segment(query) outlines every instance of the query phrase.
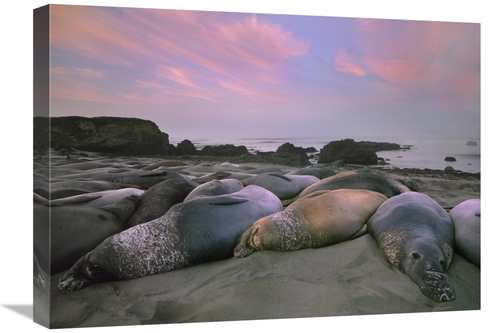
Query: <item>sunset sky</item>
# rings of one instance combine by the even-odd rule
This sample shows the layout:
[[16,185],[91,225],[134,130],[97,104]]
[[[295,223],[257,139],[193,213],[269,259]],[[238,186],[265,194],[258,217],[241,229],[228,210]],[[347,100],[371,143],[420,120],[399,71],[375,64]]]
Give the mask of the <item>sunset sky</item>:
[[460,23],[244,13],[133,9],[102,7],[51,5],[51,115],[114,116],[135,117],[152,120],[170,136],[190,138],[215,135],[219,136],[276,137],[284,136],[339,135],[428,135],[459,132],[471,133],[471,137],[479,137],[480,123],[480,25],[475,23]]

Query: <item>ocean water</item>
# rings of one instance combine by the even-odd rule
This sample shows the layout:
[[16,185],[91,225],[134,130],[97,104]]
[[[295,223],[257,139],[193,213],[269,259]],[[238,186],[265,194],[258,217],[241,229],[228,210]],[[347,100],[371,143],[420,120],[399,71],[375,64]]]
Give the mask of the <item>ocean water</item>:
[[[400,168],[437,169],[441,170],[449,166],[457,170],[474,173],[480,172],[481,143],[480,138],[468,137],[442,137],[434,136],[431,137],[349,137],[357,141],[368,141],[397,143],[403,146],[408,146],[408,149],[396,151],[385,151],[377,152],[378,156],[383,158],[388,162],[387,168],[396,167]],[[193,138],[189,139],[198,150],[207,145],[233,144],[246,146],[250,152],[265,151],[275,151],[278,147],[287,142],[304,148],[313,147],[318,151],[331,141],[343,139],[334,137],[301,137],[297,138],[287,137],[212,137],[210,138]],[[175,145],[186,138],[171,137],[170,142]],[[448,156],[456,157],[456,162],[447,162],[443,159]],[[475,141],[478,146],[470,146],[465,143],[469,141]]]

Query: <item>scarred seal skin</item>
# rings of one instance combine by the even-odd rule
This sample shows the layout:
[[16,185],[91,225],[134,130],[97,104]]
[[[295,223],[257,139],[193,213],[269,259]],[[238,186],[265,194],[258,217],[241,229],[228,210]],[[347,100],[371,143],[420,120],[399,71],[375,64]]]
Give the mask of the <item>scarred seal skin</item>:
[[454,226],[450,216],[440,205],[427,195],[416,192],[406,192],[391,198],[382,204],[374,215],[368,220],[367,225],[369,234],[374,237],[379,247],[391,264],[411,278],[420,288],[423,294],[439,302],[455,300],[454,290],[445,273],[451,262],[453,254],[454,238]]
[[272,192],[257,186],[249,186],[239,191],[225,195],[200,197],[175,205],[163,216],[150,222],[138,225],[108,238],[93,250],[84,256],[60,278],[58,287],[63,292],[70,292],[84,287],[96,282],[131,279],[170,271],[184,267],[209,261],[225,259],[231,257],[238,235],[262,217],[282,210],[281,201]]
[[382,203],[387,200],[385,196],[374,191],[355,189],[340,189],[332,191],[317,191],[296,201],[284,210],[265,217],[256,222],[238,238],[238,243],[233,252],[236,257],[245,257],[256,251],[268,250],[289,251],[307,248],[315,248],[327,246],[358,237],[366,233],[366,222]]

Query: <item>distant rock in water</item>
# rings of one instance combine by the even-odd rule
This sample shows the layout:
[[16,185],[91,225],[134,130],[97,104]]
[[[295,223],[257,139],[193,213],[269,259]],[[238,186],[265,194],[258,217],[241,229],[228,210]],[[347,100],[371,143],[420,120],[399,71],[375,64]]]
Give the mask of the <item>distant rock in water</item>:
[[466,145],[469,146],[476,146],[479,144],[475,141],[467,141]]
[[[34,151],[51,148],[58,149],[64,148],[65,150],[74,149],[92,152],[126,155],[176,155],[175,147],[169,143],[168,134],[161,132],[156,124],[151,121],[135,118],[109,117],[95,117],[91,118],[76,116],[66,117],[33,117]],[[45,147],[49,141],[50,132],[50,147]]]
[[324,146],[320,151],[318,163],[331,163],[340,160],[344,163],[349,164],[372,165],[376,165],[378,161],[377,151],[390,150],[400,150],[401,148],[399,144],[382,142],[382,143],[366,141],[356,142],[352,139],[345,139],[337,141],[333,141]]
[[454,157],[448,156],[443,160],[450,162],[455,162],[456,160],[456,158]]

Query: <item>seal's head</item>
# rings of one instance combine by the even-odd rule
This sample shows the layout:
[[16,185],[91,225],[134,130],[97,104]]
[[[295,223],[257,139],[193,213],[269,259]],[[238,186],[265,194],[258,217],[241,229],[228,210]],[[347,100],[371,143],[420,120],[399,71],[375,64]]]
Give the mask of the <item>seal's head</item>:
[[238,239],[237,244],[233,251],[234,256],[241,258],[246,257],[256,251],[266,250],[273,249],[273,230],[268,230],[273,228],[273,224],[270,220],[272,216],[266,216],[257,221],[249,228],[240,235]]
[[430,243],[428,239],[420,239],[412,242],[406,247],[400,269],[410,277],[420,288],[423,294],[439,302],[447,301],[451,301],[455,299],[455,294],[452,286],[445,273],[451,261],[451,256],[452,250],[446,244],[442,246],[435,243]]
[[120,278],[113,268],[114,266],[110,260],[105,256],[100,256],[99,252],[91,251],[84,256],[74,264],[72,268],[70,269],[60,278],[58,287],[61,292],[66,293],[81,289],[93,283],[120,279]]

